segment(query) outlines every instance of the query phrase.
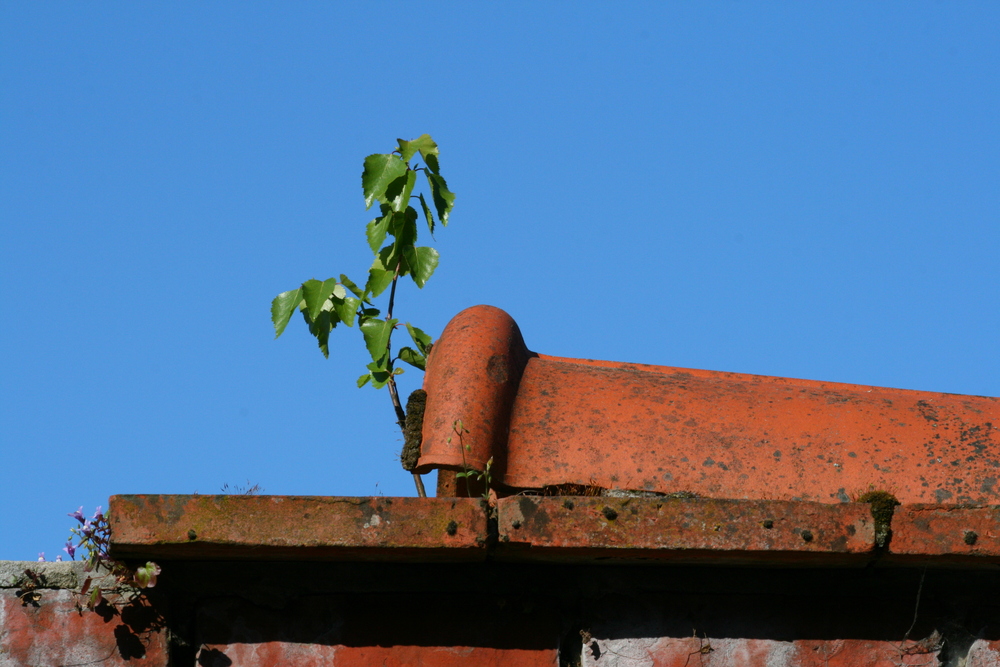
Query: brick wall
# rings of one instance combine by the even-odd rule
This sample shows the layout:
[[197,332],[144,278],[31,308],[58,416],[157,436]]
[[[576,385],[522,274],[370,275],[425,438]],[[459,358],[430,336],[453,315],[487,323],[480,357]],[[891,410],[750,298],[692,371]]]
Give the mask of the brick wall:
[[[494,560],[472,563],[287,562],[243,561],[164,561],[161,581],[153,597],[116,610],[81,611],[71,590],[80,580],[79,564],[3,563],[0,615],[0,665],[64,666],[71,665],[534,665],[765,667],[943,665],[970,667],[1000,666],[1000,574],[993,568],[972,569],[874,566],[825,568],[731,567],[649,564],[503,562]],[[30,568],[47,577],[47,585],[26,596],[17,571]]]

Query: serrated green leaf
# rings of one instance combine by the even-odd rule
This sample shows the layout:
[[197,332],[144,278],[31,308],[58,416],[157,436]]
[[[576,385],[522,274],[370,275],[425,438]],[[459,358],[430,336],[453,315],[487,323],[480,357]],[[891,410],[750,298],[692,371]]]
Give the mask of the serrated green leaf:
[[431,189],[432,198],[434,202],[438,217],[442,225],[447,226],[451,210],[454,204],[455,196],[448,188],[445,179],[440,175],[435,173],[425,172]]
[[385,357],[377,361],[373,361],[366,364],[366,368],[373,372],[381,372],[388,373],[389,369],[388,356]]
[[[418,260],[416,253],[416,249],[412,246],[408,246],[401,249],[402,259],[401,257],[399,275],[402,276],[407,275],[407,273],[411,273],[410,266],[416,264]],[[415,275],[412,279],[416,280]]]
[[372,377],[370,372],[360,376],[357,381],[358,388],[361,388],[370,381]]
[[409,347],[404,347],[399,351],[398,358],[401,360],[421,370],[425,370],[425,356],[416,350]]
[[427,155],[438,155],[438,146],[428,134],[424,134],[416,139],[407,141],[398,138],[399,149],[402,161],[407,162],[418,152],[427,160]]
[[409,268],[404,259],[402,253],[403,246],[399,242],[394,242],[382,248],[374,260],[371,269],[389,271],[395,276],[404,276],[408,274]]
[[409,141],[398,138],[397,141],[399,147],[400,159],[407,163],[408,163],[413,156],[419,151],[414,140]]
[[362,310],[362,315],[366,318],[377,317],[380,313],[379,309],[373,308],[366,308]]
[[422,193],[417,195],[418,196],[429,230],[433,238],[435,223],[435,219]]
[[366,366],[372,372],[370,373],[372,385],[377,389],[384,387],[388,382],[391,376],[388,368],[383,365],[373,361]]
[[309,327],[310,332],[317,340],[319,348],[325,357],[329,358],[329,353],[328,340],[330,331],[335,327],[339,319],[336,313],[328,308],[320,312],[319,316],[315,318],[310,318],[308,310],[303,310],[302,313],[305,320]]
[[360,305],[360,300],[352,297],[345,297],[341,299],[334,299],[332,302],[334,310],[341,321],[348,327],[353,327],[358,308]]
[[337,278],[329,278],[323,281],[316,280],[314,277],[302,283],[302,298],[306,304],[306,308],[309,312],[309,317],[313,319],[317,318],[323,309],[323,305],[333,292],[333,288],[337,286]]
[[345,287],[341,284],[337,283],[334,288],[333,293],[332,291],[332,296],[337,298],[342,299],[346,297],[346,291]]
[[394,180],[386,187],[385,198],[394,211],[404,211],[408,205],[411,195],[416,182],[416,171],[408,170],[404,175]]
[[[417,141],[424,140],[419,149],[422,157],[424,158],[425,162],[434,158],[435,164],[439,155],[439,150],[438,146],[428,134],[424,134]],[[435,171],[438,169],[435,165]]]
[[310,279],[302,284],[302,295],[311,319],[315,320],[323,309],[324,304],[333,292],[337,284],[337,280],[334,277],[321,282],[315,279]]
[[[377,298],[391,284],[395,273],[384,269],[376,268],[374,265],[369,271],[369,277],[365,287],[365,293]],[[378,265],[381,266],[381,261]]]
[[407,259],[407,255],[413,256],[412,251],[414,246],[409,246],[404,248],[399,248],[400,252],[398,254],[398,264],[397,275],[401,277],[407,275],[411,272],[409,263]]
[[407,207],[406,212],[393,213],[392,225],[390,230],[396,240],[396,244],[400,247],[412,246],[416,242],[417,236],[417,227],[416,223],[418,216],[416,210],[411,207]]
[[428,168],[435,174],[439,173],[439,166],[438,157],[436,153],[434,154],[423,155]]
[[393,328],[398,320],[392,319],[385,321],[377,319],[370,319],[360,325],[367,349],[373,360],[373,362],[380,365],[386,358],[388,354],[388,346]]
[[406,174],[407,168],[405,162],[395,155],[389,154],[373,154],[365,158],[362,182],[366,208],[370,208],[372,204],[376,200],[383,203],[388,203],[385,197],[386,188],[395,180]]
[[432,342],[432,338],[430,336],[420,329],[411,325],[410,323],[406,323],[406,327],[411,338],[413,340],[421,354],[426,355],[428,346],[430,346]]
[[271,311],[272,320],[276,333],[275,338],[279,337],[285,329],[292,315],[302,300],[302,292],[301,287],[294,290],[281,293],[272,300]]
[[426,283],[438,265],[439,261],[439,254],[434,248],[428,247],[421,247],[417,248],[408,248],[404,250],[409,267],[412,273],[412,278],[419,288],[423,288]]
[[359,299],[363,299],[364,295],[363,291],[353,282],[345,275],[341,273],[340,278],[341,284],[345,286],[349,290]]
[[373,219],[366,227],[366,234],[369,245],[373,253],[377,253],[384,242],[394,214],[390,213],[380,218]]

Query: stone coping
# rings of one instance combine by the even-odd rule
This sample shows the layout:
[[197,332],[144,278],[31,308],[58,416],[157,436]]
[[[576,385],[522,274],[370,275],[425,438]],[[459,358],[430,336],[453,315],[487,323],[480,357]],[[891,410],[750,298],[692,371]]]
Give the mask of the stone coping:
[[829,504],[803,501],[656,497],[628,498],[573,496],[516,496],[498,499],[493,510],[480,498],[440,498],[194,495],[120,495],[111,497],[112,555],[122,559],[209,560],[273,560],[437,562],[499,561],[630,562],[767,565],[864,566],[877,560],[885,564],[1000,567],[1000,506],[899,505],[888,523],[874,520],[871,505],[864,503]]
[[465,498],[443,499],[438,498],[235,495],[120,495],[110,498],[109,511],[112,533],[111,555],[121,558],[218,558],[290,560],[310,559],[463,560],[483,558],[487,536],[487,517],[478,500]]

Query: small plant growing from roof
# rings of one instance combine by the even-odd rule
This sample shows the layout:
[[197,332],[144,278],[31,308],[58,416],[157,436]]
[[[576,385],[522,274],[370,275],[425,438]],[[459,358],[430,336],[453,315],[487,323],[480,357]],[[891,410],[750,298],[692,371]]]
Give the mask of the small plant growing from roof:
[[[468,497],[473,497],[472,487],[469,480],[474,480],[482,486],[482,499],[488,503],[492,486],[492,477],[491,470],[493,463],[493,458],[488,459],[482,471],[470,468],[466,459],[466,452],[471,450],[471,445],[464,443],[464,435],[470,433],[461,419],[453,421],[453,432],[458,438],[463,461],[463,470],[455,474],[456,479],[464,479]],[[453,441],[451,435],[446,439],[449,444]]]
[[[429,232],[433,238],[436,225],[447,226],[455,197],[440,172],[438,146],[428,134],[409,141],[397,139],[398,148],[391,153],[370,155],[364,159],[362,186],[366,208],[378,202],[380,215],[368,223],[365,232],[374,257],[363,288],[343,274],[323,281],[311,278],[297,288],[280,294],[272,301],[271,314],[277,337],[281,335],[296,310],[300,312],[325,357],[329,357],[329,334],[339,323],[351,328],[357,323],[372,361],[356,382],[359,388],[369,384],[376,388],[387,387],[399,426],[406,437],[406,415],[400,401],[394,377],[404,371],[395,364],[398,360],[423,371],[432,342],[430,336],[408,322],[404,325],[414,345],[401,347],[393,356],[391,338],[399,323],[394,314],[396,288],[399,278],[410,276],[418,288],[423,288],[439,264],[439,253],[433,247],[416,245],[419,213],[410,202],[417,200]],[[418,172],[424,172],[427,190],[414,195]],[[388,297],[384,315],[373,301],[387,291]],[[420,476],[413,473],[418,495],[426,496]],[[424,166],[410,164],[418,155]]]

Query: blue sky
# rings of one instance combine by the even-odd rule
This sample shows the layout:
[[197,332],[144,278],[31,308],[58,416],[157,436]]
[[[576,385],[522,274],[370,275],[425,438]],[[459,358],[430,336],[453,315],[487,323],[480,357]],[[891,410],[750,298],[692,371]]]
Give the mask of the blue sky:
[[[394,149],[395,139],[431,133],[441,147],[441,168],[457,198],[451,225],[436,236],[442,265],[424,290],[402,287],[396,313],[436,336],[455,312],[481,302],[505,308],[519,322],[529,347],[542,353],[982,395],[1000,395],[1000,186],[1000,11],[994,3],[730,3],[487,3],[115,4],[3,3],[0,7],[0,296],[5,325],[0,331],[0,559],[57,555],[80,504],[89,512],[115,493],[211,493],[250,482],[273,494],[412,495],[412,482],[396,460],[401,443],[386,394],[353,386],[366,360],[357,330],[333,331],[334,353],[325,361],[299,319],[274,342],[269,301],[307,278],[363,274],[370,263],[359,174],[364,155]],[[419,385],[416,370],[401,377],[404,393]]]

